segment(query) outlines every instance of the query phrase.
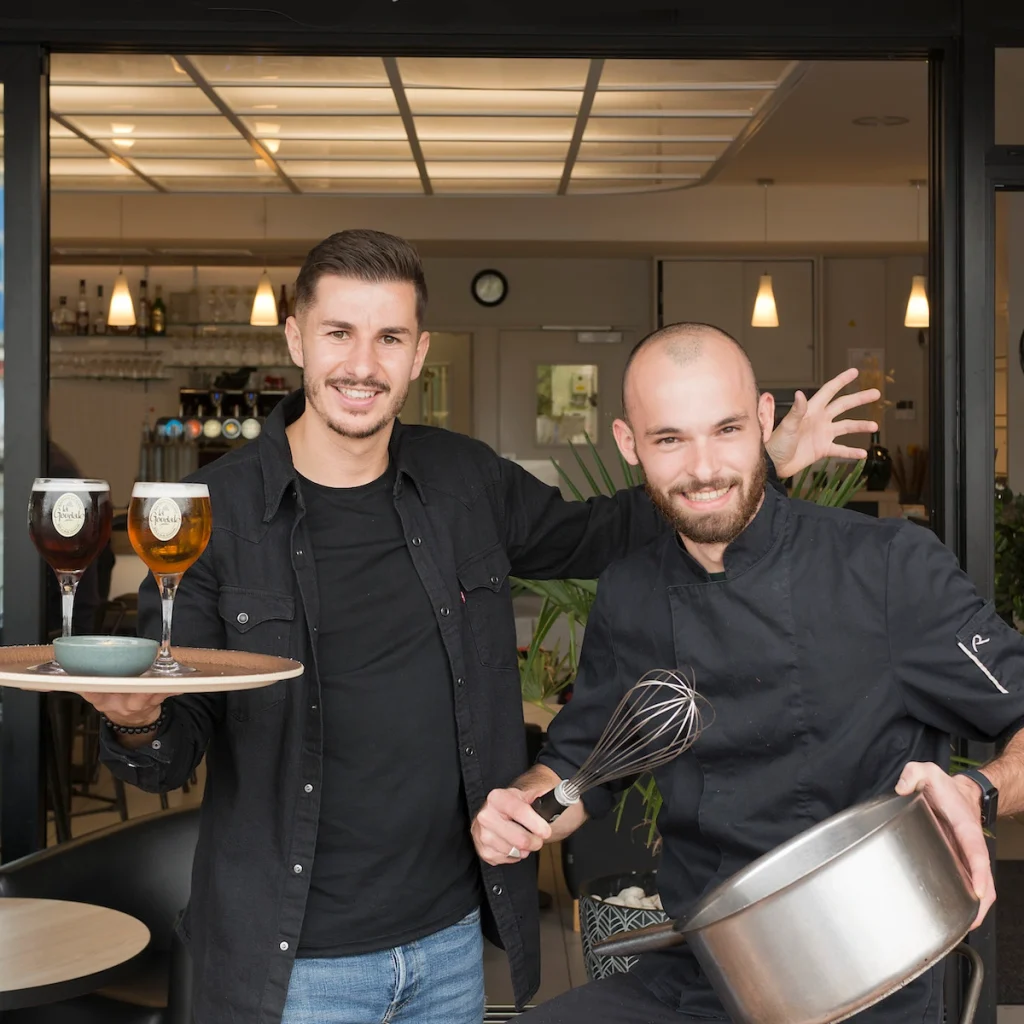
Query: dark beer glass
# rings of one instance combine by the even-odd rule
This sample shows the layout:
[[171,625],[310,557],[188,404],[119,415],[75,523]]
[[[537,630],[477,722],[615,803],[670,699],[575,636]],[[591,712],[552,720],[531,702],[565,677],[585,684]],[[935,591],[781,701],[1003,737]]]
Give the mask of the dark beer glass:
[[[37,478],[33,483],[28,509],[28,524],[30,536],[38,551],[56,574],[60,588],[62,604],[62,636],[71,636],[75,593],[82,575],[109,541],[112,521],[112,507],[108,482],[101,480],[62,478]],[[59,674],[64,672],[55,661],[38,667],[36,671]]]

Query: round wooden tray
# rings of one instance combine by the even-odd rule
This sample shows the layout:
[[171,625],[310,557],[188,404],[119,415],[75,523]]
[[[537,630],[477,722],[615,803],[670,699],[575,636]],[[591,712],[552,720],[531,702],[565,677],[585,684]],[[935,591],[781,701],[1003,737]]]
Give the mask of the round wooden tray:
[[42,674],[30,671],[32,667],[51,661],[53,654],[53,646],[0,646],[0,686],[43,692],[62,691],[81,693],[117,692],[181,694],[251,689],[268,686],[280,680],[299,676],[304,670],[303,664],[293,660],[245,652],[172,647],[172,654],[181,663],[198,670],[185,676],[169,677],[150,675],[123,677],[83,676]]

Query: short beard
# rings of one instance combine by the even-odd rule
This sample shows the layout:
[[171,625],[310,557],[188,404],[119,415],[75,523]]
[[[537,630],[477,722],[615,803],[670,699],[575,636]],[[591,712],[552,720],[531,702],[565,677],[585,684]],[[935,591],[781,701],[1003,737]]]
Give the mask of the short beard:
[[[311,382],[303,377],[303,389],[307,404],[314,409],[324,423],[336,434],[349,439],[364,439],[372,437],[387,428],[397,417],[404,405],[409,393],[409,383],[402,390],[392,394],[392,388],[384,382],[373,378],[358,380],[351,378],[328,378],[316,383]],[[380,418],[365,425],[353,427],[332,420],[320,400],[323,387],[335,387],[366,388],[380,391],[391,396],[391,400]]]
[[[698,544],[729,544],[746,528],[756,513],[763,496],[767,479],[766,454],[762,445],[761,457],[747,487],[743,490],[741,477],[719,478],[708,481],[689,480],[673,487],[667,492],[656,490],[648,481],[645,485],[647,493],[656,507],[679,535]],[[717,489],[734,485],[740,485],[740,501],[735,510],[701,514],[688,511],[673,500],[674,495],[705,488]]]

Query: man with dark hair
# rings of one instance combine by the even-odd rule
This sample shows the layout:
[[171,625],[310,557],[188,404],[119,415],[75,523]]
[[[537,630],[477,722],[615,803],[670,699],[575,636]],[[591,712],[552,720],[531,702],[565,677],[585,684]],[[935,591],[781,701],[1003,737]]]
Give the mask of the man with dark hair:
[[[470,817],[491,789],[527,766],[510,577],[595,577],[611,559],[647,542],[665,530],[641,488],[583,502],[565,502],[559,493],[478,442],[443,429],[402,425],[396,418],[428,352],[422,267],[410,244],[379,232],[346,230],[315,247],[299,274],[296,315],[285,324],[291,357],[303,370],[303,390],[278,404],[259,439],[196,473],[210,488],[214,517],[212,541],[177,591],[174,630],[178,644],[291,656],[306,664],[304,677],[257,690],[177,698],[93,696],[110,723],[142,732],[104,731],[104,758],[118,776],[154,792],[179,787],[206,753],[208,775],[190,906],[184,925],[196,964],[196,1024],[374,1024],[479,1024],[484,1012],[481,927],[508,952],[518,1004],[536,991],[540,967],[535,865],[481,866],[469,834]],[[815,405],[780,429],[775,456],[784,474],[834,450],[834,407],[816,396]],[[159,634],[159,594],[149,581],[139,594],[141,632]]]
[[[630,779],[588,791],[550,826],[530,806],[581,766],[627,689],[652,669],[679,669],[710,705],[707,726],[690,749],[654,772],[664,802],[656,820],[662,843],[657,887],[669,917],[685,921],[700,898],[757,858],[834,813],[880,794],[921,792],[964,854],[980,904],[976,928],[996,898],[982,825],[1024,810],[1024,639],[1001,620],[932,532],[901,519],[882,519],[794,500],[766,484],[764,450],[775,416],[771,394],[758,395],[749,360],[733,338],[707,325],[680,324],[654,334],[638,347],[625,381],[625,411],[613,428],[622,457],[643,468],[649,493],[673,531],[613,564],[603,573],[588,624],[572,701],[553,720],[537,765],[510,786],[491,793],[472,825],[478,853],[487,865],[509,863],[508,850],[531,851],[571,833],[591,815],[606,814]],[[633,970],[575,989],[524,1015],[529,1024],[662,1024],[729,1019],[689,946],[642,955]],[[873,1024],[938,1023],[942,1018],[941,964],[855,1018]],[[999,757],[973,776],[949,776],[950,732],[1006,744]]]

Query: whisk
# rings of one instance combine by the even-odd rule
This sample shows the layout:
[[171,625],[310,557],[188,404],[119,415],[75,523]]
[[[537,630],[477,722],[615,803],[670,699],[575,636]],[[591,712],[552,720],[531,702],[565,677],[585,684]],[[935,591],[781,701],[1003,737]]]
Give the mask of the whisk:
[[559,782],[555,789],[534,801],[531,807],[548,822],[552,822],[567,808],[577,803],[584,792],[614,780],[643,773],[668,762],[690,747],[696,741],[704,727],[700,706],[708,704],[696,691],[692,683],[678,671],[658,669],[647,673],[624,695],[594,748],[577,772],[570,778]]

